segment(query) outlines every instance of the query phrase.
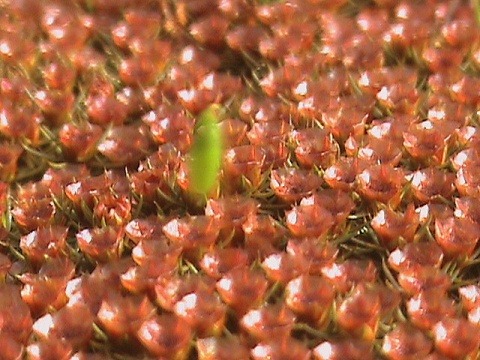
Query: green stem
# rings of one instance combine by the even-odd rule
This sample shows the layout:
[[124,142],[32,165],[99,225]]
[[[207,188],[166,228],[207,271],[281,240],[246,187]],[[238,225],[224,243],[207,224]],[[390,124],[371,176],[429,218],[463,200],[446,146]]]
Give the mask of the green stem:
[[475,18],[477,22],[477,23],[480,27],[480,0],[472,0],[472,5],[474,9],[475,13]]

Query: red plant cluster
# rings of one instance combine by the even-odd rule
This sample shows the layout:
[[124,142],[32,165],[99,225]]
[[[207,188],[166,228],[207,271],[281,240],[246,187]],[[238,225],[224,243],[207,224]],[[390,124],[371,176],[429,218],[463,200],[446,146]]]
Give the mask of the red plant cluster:
[[[0,7],[0,360],[168,359],[343,360],[477,359],[480,353],[480,274],[478,270],[480,229],[480,27],[475,18],[476,2],[439,0],[353,0],[177,0],[5,0]],[[192,191],[188,154],[196,138],[200,114],[212,104],[220,105],[220,128],[224,149],[218,184],[205,196]]]

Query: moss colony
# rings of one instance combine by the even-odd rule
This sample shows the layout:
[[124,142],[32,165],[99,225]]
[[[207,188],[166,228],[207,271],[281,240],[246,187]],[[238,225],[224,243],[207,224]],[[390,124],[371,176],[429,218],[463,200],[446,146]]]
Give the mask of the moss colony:
[[172,359],[263,360],[478,359],[480,342],[480,129],[480,28],[475,20],[476,1],[316,0],[261,1],[247,0],[2,0],[0,9],[0,360]]

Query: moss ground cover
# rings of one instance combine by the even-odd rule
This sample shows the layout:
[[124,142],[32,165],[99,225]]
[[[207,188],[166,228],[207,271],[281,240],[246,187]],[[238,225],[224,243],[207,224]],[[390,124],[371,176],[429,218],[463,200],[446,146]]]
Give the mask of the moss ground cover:
[[106,0],[42,1],[8,0],[0,3],[0,359],[96,359],[253,360],[478,359],[480,343],[480,148],[479,117],[480,93],[479,1],[393,0]]

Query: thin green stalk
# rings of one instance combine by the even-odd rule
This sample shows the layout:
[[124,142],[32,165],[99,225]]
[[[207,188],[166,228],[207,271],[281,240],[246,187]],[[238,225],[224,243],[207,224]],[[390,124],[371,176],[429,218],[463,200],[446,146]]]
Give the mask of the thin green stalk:
[[480,27],[480,0],[472,0],[472,5],[474,9],[475,14],[475,18],[477,22],[477,23]]

